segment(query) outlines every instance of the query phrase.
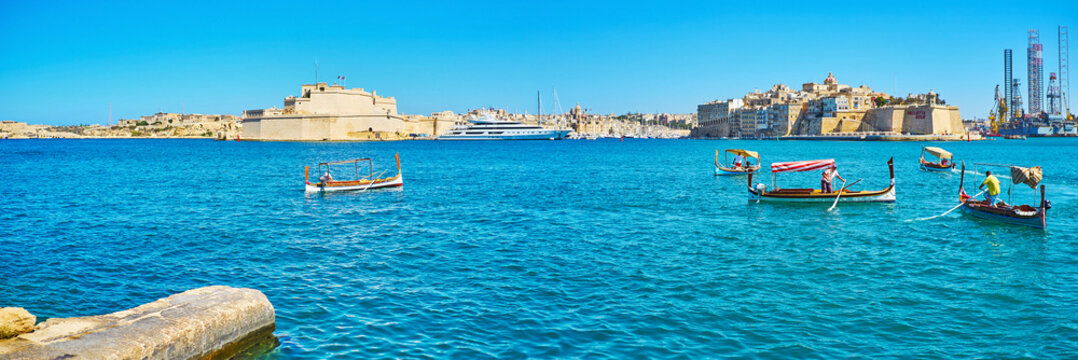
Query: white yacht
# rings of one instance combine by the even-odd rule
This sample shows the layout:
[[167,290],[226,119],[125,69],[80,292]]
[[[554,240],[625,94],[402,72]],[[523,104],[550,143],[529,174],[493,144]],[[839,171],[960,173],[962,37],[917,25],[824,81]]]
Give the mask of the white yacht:
[[570,130],[566,129],[546,129],[536,125],[528,125],[517,122],[498,119],[495,115],[485,112],[477,118],[468,119],[468,125],[455,126],[447,133],[438,137],[439,140],[560,140],[566,138]]

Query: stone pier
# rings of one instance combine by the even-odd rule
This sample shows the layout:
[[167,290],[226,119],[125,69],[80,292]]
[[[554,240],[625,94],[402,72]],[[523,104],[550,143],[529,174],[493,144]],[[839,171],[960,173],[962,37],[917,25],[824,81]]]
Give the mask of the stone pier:
[[265,295],[258,290],[220,286],[210,286],[187,291],[127,310],[105,315],[71,318],[52,318],[38,325],[33,332],[0,341],[0,360],[17,359],[203,359],[230,358],[233,354],[258,346],[268,348],[277,344],[272,334],[275,327],[275,311]]

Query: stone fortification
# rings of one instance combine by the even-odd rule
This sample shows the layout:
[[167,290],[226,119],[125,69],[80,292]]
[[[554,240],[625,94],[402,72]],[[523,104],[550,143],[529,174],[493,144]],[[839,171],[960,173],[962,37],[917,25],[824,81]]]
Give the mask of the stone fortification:
[[368,92],[361,88],[348,89],[337,84],[317,83],[301,86],[301,93],[299,97],[291,96],[284,98],[284,107],[244,111],[242,121],[242,138],[251,140],[306,141],[337,140],[394,140],[406,137],[411,130],[406,119],[397,112],[396,98],[378,96],[375,91]]

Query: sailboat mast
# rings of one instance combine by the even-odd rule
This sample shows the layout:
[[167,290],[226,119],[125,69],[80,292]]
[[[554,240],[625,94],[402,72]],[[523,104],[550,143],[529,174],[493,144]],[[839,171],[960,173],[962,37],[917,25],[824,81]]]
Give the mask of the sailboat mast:
[[537,91],[538,108],[538,112],[537,123],[541,125],[542,121],[541,117],[542,113],[541,108],[542,108],[541,97],[541,91]]

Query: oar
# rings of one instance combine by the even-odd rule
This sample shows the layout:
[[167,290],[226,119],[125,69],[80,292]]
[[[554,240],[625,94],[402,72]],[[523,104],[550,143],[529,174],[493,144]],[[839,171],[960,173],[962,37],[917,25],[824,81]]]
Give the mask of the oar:
[[[839,194],[836,198],[835,202],[832,206],[828,211],[831,211],[837,204],[838,200],[841,195],[842,192],[850,187],[851,187],[863,179],[859,179],[854,182],[844,186],[839,190]],[[844,183],[845,185],[845,180]]]
[[914,219],[913,221],[920,221],[929,220],[947,215],[960,207],[967,204],[971,200],[976,198],[988,190],[987,189],[969,198],[958,205],[939,215],[934,216],[925,218]]
[[846,183],[845,179],[844,181],[843,179],[843,185],[838,192],[838,194],[833,204],[828,210],[828,211],[832,211],[835,207],[840,198]]
[[367,187],[360,191],[360,192],[364,192],[368,190],[374,184],[378,178],[379,177],[389,170],[385,170],[377,176],[373,178],[370,179],[371,181],[368,185]]

